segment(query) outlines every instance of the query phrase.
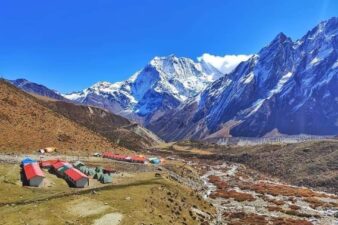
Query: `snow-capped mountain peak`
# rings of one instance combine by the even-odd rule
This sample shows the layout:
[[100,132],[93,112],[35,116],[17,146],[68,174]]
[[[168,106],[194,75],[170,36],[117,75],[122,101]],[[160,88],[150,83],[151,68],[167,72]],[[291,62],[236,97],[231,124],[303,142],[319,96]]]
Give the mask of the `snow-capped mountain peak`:
[[11,80],[8,81],[17,87],[29,93],[36,94],[54,99],[61,100],[65,100],[62,95],[58,92],[54,90],[50,89],[45,86],[29,81],[25,79],[19,78],[21,79]]
[[337,89],[338,83],[338,18],[332,18],[319,24],[300,39],[294,42],[283,33],[279,33],[269,44],[260,50],[258,54],[241,63],[229,74],[212,83],[193,100],[188,101],[177,110],[168,113],[148,126],[166,140],[173,140],[189,138],[197,139],[209,137],[242,136],[256,137],[265,135],[274,129],[283,134],[338,135],[338,93]]
[[158,112],[170,109],[177,106],[185,100],[194,96],[201,92],[206,86],[223,75],[222,73],[210,64],[203,62],[196,62],[191,59],[183,57],[178,57],[174,55],[170,55],[165,57],[155,57],[141,70],[132,75],[128,80],[122,82],[112,83],[104,81],[97,83],[82,91],[64,95],[69,99],[86,104],[91,104],[102,107],[116,113],[124,115],[136,114],[142,117],[150,117]]

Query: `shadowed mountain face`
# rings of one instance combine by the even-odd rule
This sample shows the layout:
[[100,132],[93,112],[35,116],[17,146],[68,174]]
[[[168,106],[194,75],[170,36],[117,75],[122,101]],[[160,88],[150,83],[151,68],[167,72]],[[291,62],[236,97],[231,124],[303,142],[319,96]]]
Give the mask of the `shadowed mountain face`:
[[[0,109],[0,124],[2,137],[5,137],[4,141],[8,140],[7,144],[3,143],[2,147],[8,150],[28,150],[32,148],[36,149],[49,146],[55,146],[60,149],[69,150],[73,149],[78,150],[109,150],[112,146],[120,149],[124,149],[117,146],[122,146],[131,150],[138,150],[147,148],[151,146],[157,145],[163,141],[154,134],[140,125],[131,122],[127,119],[99,108],[74,104],[69,102],[60,101],[44,96],[39,96],[35,92],[33,96],[19,90],[5,81],[0,81],[1,91],[0,99],[3,103]],[[25,133],[26,134],[19,137],[17,135]],[[23,141],[14,141],[18,138]]]
[[48,88],[44,86],[43,85],[28,81],[29,80],[23,79],[17,79],[15,80],[10,80],[9,82],[24,91],[32,94],[36,94],[42,96],[58,100],[66,100],[63,96],[55,91]]
[[[327,21],[322,22],[297,41],[293,41],[283,33],[278,34],[272,42],[246,61],[241,63],[230,73],[223,76],[217,69],[204,62],[196,62],[187,58],[179,58],[173,55],[166,57],[156,57],[143,69],[132,76],[129,80],[112,84],[108,82],[100,82],[80,92],[64,95],[70,101],[92,106],[96,106],[137,121],[141,123],[165,140],[196,139],[220,138],[230,136],[261,137],[267,135],[288,135],[299,134],[322,135],[336,135],[338,131],[338,77],[338,18],[333,18]],[[65,99],[61,96],[47,88],[24,80],[17,80],[14,84],[28,92],[61,100]]]
[[239,136],[257,137],[265,135],[274,130],[284,134],[294,134],[333,135],[338,133],[338,75],[338,18],[333,18],[319,24],[298,41],[294,42],[283,33],[278,34],[272,42],[249,60],[238,65],[234,71],[219,79],[210,85],[196,97],[186,102],[176,109],[168,112],[162,117],[147,126],[161,137],[167,140],[190,139],[201,139],[210,137]]
[[104,110],[99,108],[90,106],[78,105],[66,102],[60,101],[44,101],[44,104],[51,109],[76,122],[105,137],[114,143],[130,149],[135,151],[157,145],[163,141],[154,134],[148,130],[137,124],[131,122],[127,119]]
[[125,118],[96,107],[73,104],[63,97],[45,86],[28,81],[24,79],[19,79],[14,81],[9,81],[13,84],[24,91],[34,95],[36,97],[41,100],[40,103],[42,103],[49,108],[75,122],[80,124],[101,135],[107,138],[112,142],[127,148],[136,150],[150,147],[158,144],[163,141],[150,131],[139,125],[130,121]]

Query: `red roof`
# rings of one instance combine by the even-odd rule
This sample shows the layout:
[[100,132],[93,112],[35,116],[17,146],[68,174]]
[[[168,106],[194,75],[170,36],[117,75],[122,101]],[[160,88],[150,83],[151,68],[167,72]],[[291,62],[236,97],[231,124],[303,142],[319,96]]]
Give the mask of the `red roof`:
[[43,167],[49,167],[58,162],[60,161],[58,160],[43,160],[45,161],[40,161],[40,166]]
[[43,172],[39,166],[38,163],[30,163],[32,164],[28,164],[24,166],[24,172],[27,179],[28,180],[29,180],[37,176],[44,177],[44,173]]
[[65,173],[66,175],[72,179],[72,180],[77,181],[83,178],[88,178],[87,176],[80,171],[74,168],[71,168],[65,171]]
[[144,162],[146,158],[138,156],[133,156],[131,157],[126,155],[114,154],[110,152],[105,152],[104,154],[103,152],[103,157],[106,158],[107,158],[118,160],[127,161]]
[[71,167],[72,167],[71,164],[67,163],[68,162],[59,161],[57,162],[51,166],[55,169],[58,169],[64,166]]
[[134,161],[138,161],[143,162],[145,161],[145,158],[143,157],[137,156],[133,156],[131,159]]

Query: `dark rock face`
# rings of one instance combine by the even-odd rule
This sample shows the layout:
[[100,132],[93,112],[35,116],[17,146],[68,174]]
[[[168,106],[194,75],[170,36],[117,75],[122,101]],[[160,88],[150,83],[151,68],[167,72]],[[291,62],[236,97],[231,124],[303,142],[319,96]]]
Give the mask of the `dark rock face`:
[[[162,138],[169,140],[182,139],[199,139],[204,138],[224,128],[229,121],[237,121],[236,125],[229,128],[229,133],[234,136],[260,137],[275,129],[284,134],[334,135],[338,133],[338,33],[338,18],[333,18],[321,23],[310,31],[301,39],[295,42],[282,33],[278,34],[272,42],[249,60],[238,65],[236,69],[208,86],[202,93],[193,100],[186,103],[177,110],[168,112],[164,117],[170,117],[171,121],[175,121],[176,127],[171,124],[167,125],[161,117],[148,127],[157,133],[157,127],[161,127],[159,134]],[[196,110],[192,112],[186,111],[192,108],[188,105],[196,105]],[[181,134],[173,137],[172,133]],[[178,124],[184,123],[183,127]]]
[[29,93],[36,94],[38,95],[47,97],[58,100],[66,100],[66,99],[55,91],[52,90],[40,84],[34,83],[24,79],[19,79],[15,80],[9,81],[11,83],[22,90]]

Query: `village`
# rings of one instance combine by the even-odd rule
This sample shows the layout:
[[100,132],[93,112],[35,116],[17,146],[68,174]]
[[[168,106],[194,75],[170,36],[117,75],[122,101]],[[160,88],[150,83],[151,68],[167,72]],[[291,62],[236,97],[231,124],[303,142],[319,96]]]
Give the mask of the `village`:
[[116,154],[113,150],[101,152],[93,151],[89,154],[71,155],[46,148],[42,151],[21,155],[13,154],[2,154],[0,161],[0,178],[2,185],[0,185],[0,221],[6,225],[27,223],[32,224],[41,224],[40,221],[47,220],[46,224],[86,224],[97,225],[110,224],[115,225],[122,224],[201,224],[207,224],[214,219],[215,209],[208,201],[203,200],[198,192],[187,186],[183,177],[167,169],[165,165],[180,166],[185,166],[185,162],[170,157],[154,156],[157,154],[123,153]]
[[[1,185],[0,218],[6,224],[21,224],[21,221],[34,221],[28,224],[38,224],[42,219],[47,219],[49,224],[85,224],[96,225],[111,224],[115,225],[132,224],[142,225],[159,224],[204,224],[245,224],[251,221],[256,225],[329,225],[337,223],[337,195],[316,191],[303,187],[289,185],[273,177],[264,175],[241,164],[214,160],[213,152],[205,149],[189,148],[184,143],[170,148],[170,146],[143,152],[117,154],[113,151],[93,152],[76,156],[54,151],[46,151],[24,155],[3,155],[0,170]],[[28,214],[26,218],[15,216],[17,211],[22,216]]]
[[[69,186],[75,188],[83,188],[92,186],[90,181],[94,179],[103,184],[108,184],[113,182],[113,174],[115,174],[122,171],[117,171],[108,166],[97,166],[93,167],[86,165],[80,161],[69,162],[58,157],[54,159],[43,160],[42,155],[55,152],[56,148],[39,149],[41,159],[39,160],[33,159],[29,157],[25,157],[20,163],[21,171],[21,178],[23,186],[42,187],[45,183],[45,173],[48,172],[66,181]],[[119,154],[115,154],[112,152],[106,152],[102,153],[94,153],[93,156],[99,158],[107,159],[129,163],[149,164],[158,165],[161,163],[161,159],[154,157],[146,157],[142,155],[131,155],[133,156]]]

